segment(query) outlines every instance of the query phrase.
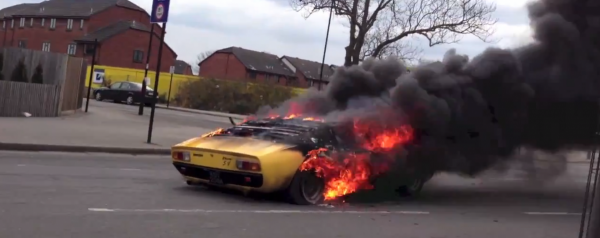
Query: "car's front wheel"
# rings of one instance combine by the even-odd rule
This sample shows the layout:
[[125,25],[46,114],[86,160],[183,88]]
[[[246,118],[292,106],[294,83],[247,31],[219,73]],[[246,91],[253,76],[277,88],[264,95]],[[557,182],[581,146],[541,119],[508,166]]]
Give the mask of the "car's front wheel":
[[300,205],[312,205],[321,204],[324,199],[325,183],[322,179],[317,177],[313,171],[298,171],[294,177],[288,189],[287,193],[289,202]]

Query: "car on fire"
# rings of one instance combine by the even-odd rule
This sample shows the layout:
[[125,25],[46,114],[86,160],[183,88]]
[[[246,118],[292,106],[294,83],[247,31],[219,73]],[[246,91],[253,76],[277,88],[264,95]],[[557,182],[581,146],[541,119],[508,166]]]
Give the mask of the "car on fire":
[[[355,149],[348,140],[348,136],[336,132],[336,124],[310,118],[287,118],[277,117],[248,120],[236,125],[230,117],[232,127],[215,131],[208,134],[187,140],[172,147],[172,163],[188,185],[204,185],[222,187],[248,192],[270,193],[283,192],[291,203],[301,205],[312,205],[322,203],[327,197],[327,184],[317,169],[300,169],[308,159],[332,159],[326,155],[341,151],[347,154],[376,153],[376,152]],[[386,174],[393,174],[397,177],[402,177],[400,186],[410,195],[418,194],[426,181],[434,175],[417,175],[404,169],[395,169]],[[373,181],[382,175],[374,175],[367,179]],[[323,158],[316,158],[317,154]]]

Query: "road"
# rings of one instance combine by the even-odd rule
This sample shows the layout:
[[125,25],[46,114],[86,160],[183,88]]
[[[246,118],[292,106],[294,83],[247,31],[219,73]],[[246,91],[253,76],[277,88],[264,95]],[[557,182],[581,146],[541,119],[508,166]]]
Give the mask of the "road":
[[486,238],[526,237],[530,238],[577,237],[587,168],[585,163],[571,163],[564,176],[545,186],[526,182],[515,176],[486,175],[485,179],[467,179],[449,175],[437,175],[428,185],[419,199],[372,204],[349,204],[333,207],[310,207],[290,205],[272,198],[246,197],[230,192],[221,192],[199,187],[189,187],[182,182],[167,157],[88,154],[0,152],[0,238],[31,237],[57,238],[72,237],[100,238],[111,237],[145,238],[150,237],[221,237],[225,238],[310,237],[398,237],[441,238],[445,237]]
[[[166,109],[158,108],[155,111],[155,123],[160,123],[164,122],[176,125],[189,126],[200,126],[204,128],[218,128],[231,125],[228,118],[224,117],[220,117],[195,113],[184,112]],[[137,115],[139,108],[137,105],[128,105],[120,103],[115,103],[106,101],[100,102],[94,100],[90,100],[90,107],[101,109],[107,109],[113,111],[119,111],[125,114]],[[144,107],[144,117],[149,119],[151,112],[151,107]]]

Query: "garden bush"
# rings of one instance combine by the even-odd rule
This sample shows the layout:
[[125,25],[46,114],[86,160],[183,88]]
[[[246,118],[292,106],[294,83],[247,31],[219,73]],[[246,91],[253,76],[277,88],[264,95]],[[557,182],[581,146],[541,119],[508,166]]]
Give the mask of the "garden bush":
[[275,106],[294,96],[293,88],[280,86],[264,84],[253,84],[235,81],[212,79],[201,79],[197,80],[190,80],[181,84],[178,92],[173,101],[176,106],[202,110],[216,111],[239,114],[251,114],[256,112],[261,106],[266,105]]
[[26,65],[25,64],[23,59],[20,59],[17,64],[13,70],[11,77],[11,81],[18,82],[28,82]]
[[32,83],[41,84],[43,84],[43,69],[41,65],[42,64],[38,64],[38,65],[35,69],[34,73],[31,80]]

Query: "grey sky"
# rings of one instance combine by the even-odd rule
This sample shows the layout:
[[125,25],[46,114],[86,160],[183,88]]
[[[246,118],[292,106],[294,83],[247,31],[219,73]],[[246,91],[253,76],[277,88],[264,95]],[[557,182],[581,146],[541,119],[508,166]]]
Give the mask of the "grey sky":
[[[234,46],[238,46],[259,51],[265,51],[279,55],[288,55],[320,62],[322,56],[328,17],[327,13],[318,13],[305,20],[300,13],[291,10],[286,0],[221,0],[217,1],[201,0],[171,0],[170,21],[167,30],[166,42],[178,53],[178,58],[192,63],[198,53]],[[500,24],[496,25],[495,44],[485,44],[471,37],[464,37],[462,42],[458,44],[438,46],[432,48],[426,47],[424,40],[418,40],[413,44],[424,45],[423,56],[428,58],[439,59],[447,49],[456,48],[459,53],[473,56],[482,51],[487,47],[497,45],[505,47],[512,45],[517,41],[522,41],[527,33],[528,18],[524,7],[525,1],[519,0],[488,0],[497,3],[497,11],[493,14],[498,19]],[[331,29],[326,62],[332,64],[342,64],[344,53],[344,47],[347,43],[348,31],[341,23],[344,19],[335,19]],[[1,0],[0,8],[24,2],[40,2],[33,0]],[[151,7],[151,0],[130,0],[149,11]]]

